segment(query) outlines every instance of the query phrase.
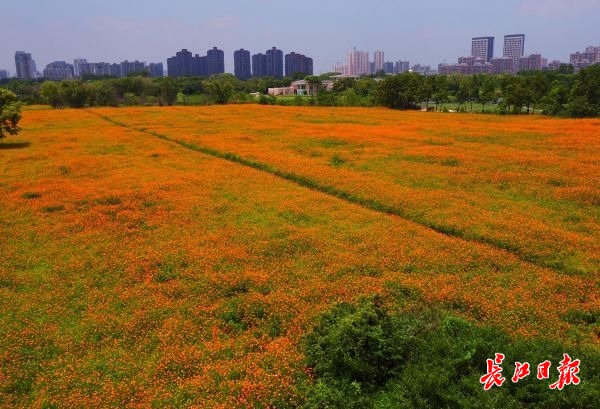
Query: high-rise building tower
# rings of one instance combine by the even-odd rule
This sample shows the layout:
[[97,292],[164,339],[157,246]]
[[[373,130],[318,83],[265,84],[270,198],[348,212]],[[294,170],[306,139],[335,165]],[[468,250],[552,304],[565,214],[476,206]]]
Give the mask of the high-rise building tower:
[[151,63],[149,64],[148,65],[148,71],[150,75],[150,77],[155,78],[162,78],[164,75],[163,63]]
[[238,79],[245,80],[251,77],[251,61],[250,52],[242,48],[234,52],[234,74]]
[[524,48],[525,34],[512,34],[504,36],[504,42],[503,57],[512,59],[514,69],[516,70],[518,66],[519,60],[524,54]]
[[398,73],[401,73],[408,72],[410,68],[410,66],[409,61],[403,61],[401,60],[396,62],[396,70],[394,70]]
[[168,59],[167,64],[168,76],[173,77],[188,76],[193,75],[192,64],[193,66],[193,56],[191,52],[186,49],[182,49],[181,51],[177,52],[175,56]]
[[488,62],[493,58],[494,50],[494,37],[476,37],[472,39],[472,51],[471,56],[475,58],[480,58]]
[[74,60],[74,65],[73,63],[74,69],[74,75],[77,77],[81,77],[82,75],[87,73],[86,67],[88,63],[87,59],[83,58],[79,58]]
[[138,60],[131,62],[126,60],[120,63],[121,69],[121,76],[125,77],[131,74],[135,74],[147,71],[147,68],[145,63]]
[[267,76],[267,55],[259,53],[252,56],[252,76],[257,77],[263,77]]
[[313,75],[313,62],[312,58],[307,57],[302,54],[298,54],[294,52],[285,55],[285,75],[289,77],[297,73],[301,73],[307,75]]
[[347,59],[348,71],[347,69],[349,75],[369,75],[369,63],[368,52],[359,51],[355,48],[348,54]]
[[283,78],[283,52],[275,47],[270,48],[272,49],[266,51],[266,58],[267,76],[270,76],[278,78]]
[[72,79],[74,76],[74,69],[73,65],[69,64],[64,61],[57,61],[47,65],[43,72],[44,79],[55,81],[59,81],[68,79]]
[[22,79],[32,79],[36,78],[36,67],[35,62],[32,58],[30,53],[26,53],[23,51],[17,51],[15,54],[15,62],[16,68],[17,78]]
[[224,52],[216,47],[211,48],[213,49],[207,51],[207,75],[209,76],[224,73],[225,69],[224,68]]
[[374,73],[378,72],[384,69],[384,52],[379,50],[378,50],[374,52],[374,64],[373,73]]

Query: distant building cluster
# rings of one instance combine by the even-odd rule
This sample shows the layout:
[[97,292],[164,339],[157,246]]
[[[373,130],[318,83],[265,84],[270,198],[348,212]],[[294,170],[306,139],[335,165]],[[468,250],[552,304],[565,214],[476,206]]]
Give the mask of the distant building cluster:
[[457,63],[453,64],[438,64],[438,73],[443,74],[461,74],[466,75],[484,73],[492,74],[515,73],[520,71],[539,70],[548,69],[548,64],[546,59],[539,54],[524,55],[525,45],[525,34],[511,34],[504,37],[503,53],[502,57],[494,57],[494,37],[478,37],[472,38],[471,51],[471,56],[467,57],[459,57]]
[[600,46],[591,46],[586,48],[584,52],[577,52],[570,55],[570,62],[573,66],[575,71],[578,71],[591,65],[600,64]]
[[206,55],[202,56],[198,54],[192,55],[192,53],[186,49],[183,49],[167,60],[168,77],[197,76],[209,76],[224,73],[224,52],[216,47],[214,47],[207,51]]
[[[83,77],[87,75],[100,76],[124,77],[134,73],[147,72],[149,76],[156,77],[163,77],[163,63],[152,63],[147,65],[145,62],[125,60],[119,64],[113,63],[90,63],[85,59],[81,58],[75,59],[73,65],[64,61],[56,61],[46,65],[42,73],[37,73],[35,61],[32,58],[30,53],[26,53],[18,50],[15,54],[16,77],[20,79],[31,79],[42,78],[57,81]],[[7,71],[5,76],[9,77]]]
[[[557,70],[565,63],[558,60],[548,61],[538,53],[525,55],[525,34],[511,34],[504,36],[502,56],[494,57],[494,36],[473,37],[471,43],[471,55],[459,57],[456,63],[449,64],[443,63],[438,65],[437,71],[426,65],[416,64],[411,66],[408,60],[386,61],[384,52],[380,50],[374,51],[372,61],[369,57],[369,52],[354,49],[346,54],[346,61],[336,63],[332,70],[342,76],[350,77],[379,74],[397,74],[410,71],[424,75],[436,74],[457,75],[516,73],[520,71],[543,70]],[[41,78],[57,81],[90,76],[105,77],[124,77],[137,73],[146,73],[151,77],[162,77],[166,74],[162,63],[146,63],[138,60],[130,61],[126,60],[120,63],[90,62],[83,58],[74,59],[73,64],[63,61],[55,61],[47,65],[40,74],[37,69],[31,54],[19,50],[15,54],[15,77],[27,80]],[[234,51],[234,75],[243,81],[253,77],[292,77],[298,75],[311,76],[314,71],[312,58],[293,51],[284,55],[283,51],[275,46],[262,53],[253,54],[244,48]],[[207,77],[225,72],[224,51],[214,47],[201,56],[184,49],[167,59],[167,75],[171,77],[194,76]],[[600,46],[591,46],[582,51],[571,53],[569,61],[575,72],[595,64],[600,64]],[[10,73],[6,70],[0,70],[0,80],[10,79]],[[302,84],[294,89],[294,93],[303,93]]]
[[[313,59],[302,54],[291,52],[284,57],[283,51],[273,47],[264,53],[253,54],[250,61],[250,53],[242,54],[240,52],[245,50],[239,50],[234,53],[234,65],[250,66],[251,62],[251,77],[271,77],[280,78],[284,75],[289,76],[300,73],[306,75],[313,75]],[[236,78],[245,79],[236,72]],[[243,75],[248,75],[246,70]]]
[[[292,52],[284,57],[283,52],[275,47],[273,47],[264,53],[260,53],[253,55],[247,50],[241,49],[234,51],[234,75],[238,78],[244,80],[254,77],[272,77],[281,78],[285,75],[291,76],[298,72],[307,75],[313,75],[313,60],[305,55]],[[185,49],[177,52],[175,56],[168,59],[168,73],[170,77],[193,76],[209,76],[224,73],[224,52],[214,47],[204,56],[197,55],[192,56],[191,52]]]
[[386,74],[396,74],[406,72],[410,70],[409,62],[400,60],[395,62],[385,61],[384,52],[380,50],[376,50],[373,55],[373,62],[369,58],[369,52],[365,51],[360,51],[355,48],[347,54],[346,63],[338,63],[333,67],[333,71],[341,75],[348,76],[372,75],[378,73],[384,72]]

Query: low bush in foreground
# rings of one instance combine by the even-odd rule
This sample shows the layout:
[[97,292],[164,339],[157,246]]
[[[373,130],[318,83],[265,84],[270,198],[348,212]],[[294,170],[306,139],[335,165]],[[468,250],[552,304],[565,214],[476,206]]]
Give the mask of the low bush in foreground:
[[[378,298],[361,299],[357,305],[339,304],[320,318],[313,333],[306,337],[305,348],[308,364],[317,379],[308,387],[306,408],[488,407],[592,408],[600,395],[600,357],[596,352],[580,348],[568,348],[555,341],[530,339],[513,340],[498,330],[476,326],[459,317],[423,310],[393,314],[386,312]],[[549,389],[559,378],[558,367],[564,353],[568,353],[572,359],[580,359],[580,385],[566,385],[563,390]],[[485,391],[479,379],[486,373],[486,359],[493,359],[495,353],[503,353],[506,357],[502,365],[502,376],[506,379],[501,387],[493,386],[490,391]],[[528,362],[531,366],[531,374],[515,383],[511,379],[515,371],[515,362]],[[550,379],[537,380],[537,364],[551,360]]]

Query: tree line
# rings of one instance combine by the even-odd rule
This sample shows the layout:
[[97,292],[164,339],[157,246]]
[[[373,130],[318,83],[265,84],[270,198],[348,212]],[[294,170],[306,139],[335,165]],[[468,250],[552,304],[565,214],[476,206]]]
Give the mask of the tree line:
[[[309,98],[300,96],[283,98],[266,96],[268,88],[289,86],[293,80],[302,78],[302,75],[280,79],[274,78],[254,78],[242,81],[229,74],[223,74],[207,78],[187,77],[154,79],[142,76],[132,76],[124,78],[91,78],[58,82],[41,82],[12,80],[0,85],[14,92],[21,101],[30,104],[46,103],[56,108],[94,106],[250,103],[289,105],[355,106],[384,106],[395,109],[447,110],[450,103],[457,111],[495,112],[503,114],[540,113],[554,116],[577,117],[600,117],[600,65],[594,65],[574,74],[561,71],[542,71],[522,72],[517,75],[499,75],[479,74],[467,76],[451,76],[441,75],[425,76],[410,72],[386,77],[382,79],[373,76],[356,79],[346,78],[335,81],[332,91],[327,91],[322,85],[333,73],[305,78],[319,89],[316,95]],[[249,95],[252,93],[262,93],[259,98]]]

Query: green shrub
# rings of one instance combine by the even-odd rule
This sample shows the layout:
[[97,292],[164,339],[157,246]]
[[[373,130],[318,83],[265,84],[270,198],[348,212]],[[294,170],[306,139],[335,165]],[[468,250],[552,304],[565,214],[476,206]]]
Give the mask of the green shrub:
[[[476,326],[461,318],[424,309],[397,314],[388,313],[378,298],[361,299],[358,304],[338,304],[318,319],[314,331],[306,337],[305,350],[308,365],[317,377],[306,389],[306,408],[366,408],[431,407],[466,408],[475,407],[522,408],[594,408],[600,393],[600,355],[595,348],[568,348],[557,342],[546,339],[523,339],[511,340],[505,333],[493,328]],[[581,360],[579,376],[581,381],[580,385],[568,385],[561,391],[549,389],[549,385],[558,379],[558,365],[564,353],[569,353],[572,358]],[[486,372],[486,360],[494,357],[497,352],[505,354],[502,376],[506,379],[502,386],[485,391],[479,380]],[[531,374],[517,383],[511,382],[515,361],[531,363]],[[552,361],[550,380],[537,380],[537,365],[546,360]]]

